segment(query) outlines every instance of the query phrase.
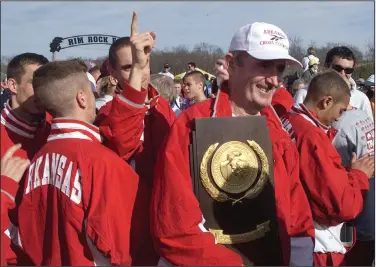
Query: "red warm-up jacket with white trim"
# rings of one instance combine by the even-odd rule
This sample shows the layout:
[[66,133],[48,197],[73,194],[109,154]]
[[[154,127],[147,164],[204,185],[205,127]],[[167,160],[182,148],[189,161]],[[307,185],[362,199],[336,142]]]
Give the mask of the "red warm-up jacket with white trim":
[[[46,113],[46,119],[38,123],[29,123],[17,116],[8,103],[1,113],[1,124],[0,128],[1,134],[1,158],[9,148],[16,144],[20,143],[23,146],[15,152],[14,156],[29,160],[31,161],[36,152],[45,144],[50,130],[50,124],[51,116]],[[21,198],[22,194],[16,192],[15,205],[9,211],[10,221],[6,227],[9,229],[6,232],[2,231],[2,258],[6,258],[7,264],[13,265],[17,264],[22,265],[29,265],[30,263],[19,248],[17,240],[18,233],[17,222],[17,206]],[[24,181],[24,177],[20,182],[21,188]]]
[[291,110],[292,107],[294,103],[293,98],[287,89],[283,87],[281,87],[277,89],[272,98],[272,105],[279,117],[280,117],[284,115]]
[[44,266],[79,265],[83,266],[96,265],[119,265],[124,266],[132,264],[129,252],[131,218],[138,184],[138,177],[131,167],[113,152],[101,144],[101,138],[98,128],[85,122],[69,119],[55,119],[52,124],[47,143],[35,156],[28,170],[21,203],[19,207],[19,223],[20,239],[24,250],[37,266]]
[[[242,265],[242,259],[238,254],[216,243],[213,235],[205,229],[203,216],[200,209],[199,203],[194,194],[190,174],[189,150],[190,138],[194,118],[215,117],[231,117],[232,113],[228,96],[226,89],[221,89],[218,93],[216,99],[210,99],[194,105],[182,113],[176,120],[172,127],[169,135],[161,148],[156,165],[151,205],[151,226],[156,248],[161,257],[174,265],[194,266],[203,266],[220,265],[237,266]],[[290,237],[302,237],[309,243],[308,256],[312,264],[313,240],[313,222],[307,198],[298,177],[299,165],[297,151],[287,133],[282,129],[282,125],[272,108],[265,108],[261,114],[266,117],[273,148],[275,191],[278,224],[283,254],[283,261],[280,265],[290,265]]]
[[[7,231],[10,223],[8,212],[9,209],[13,209],[15,206],[15,199],[16,193],[19,187],[18,183],[12,179],[6,176],[1,175],[1,232],[3,233]],[[1,244],[1,266],[6,266],[7,262],[5,257],[6,253],[6,247],[3,247],[3,241]]]
[[291,138],[295,141],[300,157],[300,177],[309,200],[315,224],[315,234],[316,238],[315,247],[315,252],[328,253],[333,252],[345,254],[346,250],[340,240],[340,230],[343,222],[352,220],[361,212],[363,205],[363,193],[367,192],[369,187],[368,178],[366,174],[359,170],[352,169],[348,172],[341,164],[341,158],[332,144],[332,139],[335,134],[334,130],[320,123],[316,116],[303,104],[297,104],[282,120],[284,127],[290,134]]
[[[134,220],[132,224],[131,249],[132,265],[136,266],[143,265],[147,265],[152,266],[157,264],[159,258],[153,246],[150,233],[149,218],[151,187],[153,183],[154,168],[158,151],[172,124],[175,118],[175,114],[165,98],[157,96],[156,90],[151,86],[147,89],[138,91],[126,83],[121,94],[115,96],[112,101],[101,108],[97,116],[97,120],[101,133],[105,138],[105,144],[125,160],[129,162],[136,171],[140,178],[139,187],[136,198]],[[151,99],[150,104],[145,105],[145,98],[147,94]]]

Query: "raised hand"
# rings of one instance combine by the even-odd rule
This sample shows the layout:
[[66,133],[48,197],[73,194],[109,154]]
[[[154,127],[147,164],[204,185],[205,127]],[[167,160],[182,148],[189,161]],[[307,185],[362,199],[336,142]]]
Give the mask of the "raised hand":
[[30,161],[26,159],[24,159],[17,157],[13,157],[14,153],[19,149],[21,148],[21,144],[16,144],[8,149],[5,153],[3,157],[1,159],[1,175],[7,176],[8,177],[12,179],[18,183],[21,179],[25,171],[28,167],[30,165]]
[[151,51],[154,46],[154,42],[156,38],[156,34],[154,32],[150,32],[138,33],[138,18],[135,12],[133,14],[131,26],[131,36],[130,40],[131,42],[132,54],[133,66],[138,69],[142,70],[149,65],[148,64],[150,57]]
[[223,59],[219,59],[216,61],[215,70],[217,81],[218,86],[220,87],[225,80],[226,82],[229,78],[229,76],[227,64],[225,60]]

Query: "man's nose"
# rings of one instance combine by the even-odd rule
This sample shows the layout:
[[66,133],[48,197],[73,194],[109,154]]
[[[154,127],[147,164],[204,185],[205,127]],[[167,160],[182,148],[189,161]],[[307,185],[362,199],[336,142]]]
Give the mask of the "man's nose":
[[344,69],[343,69],[339,72],[342,76],[346,77],[346,75]]
[[272,75],[274,76],[270,76],[266,78],[266,82],[268,85],[269,86],[278,87],[282,84],[282,80],[276,75]]

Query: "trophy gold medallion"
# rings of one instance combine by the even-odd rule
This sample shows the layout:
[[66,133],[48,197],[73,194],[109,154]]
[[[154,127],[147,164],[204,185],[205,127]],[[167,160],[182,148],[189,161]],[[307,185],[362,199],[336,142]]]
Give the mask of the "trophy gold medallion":
[[247,144],[239,141],[230,141],[223,144],[217,149],[218,143],[211,145],[206,151],[201,162],[200,173],[202,183],[210,196],[214,199],[221,202],[231,200],[235,203],[243,198],[247,198],[251,199],[257,196],[262,190],[269,176],[269,164],[265,153],[261,147],[254,141],[247,140]]

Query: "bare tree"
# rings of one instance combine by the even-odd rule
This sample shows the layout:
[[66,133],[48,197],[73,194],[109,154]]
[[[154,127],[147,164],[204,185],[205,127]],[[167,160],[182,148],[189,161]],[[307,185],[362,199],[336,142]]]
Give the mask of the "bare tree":
[[302,42],[303,42],[302,38],[298,36],[293,36],[289,37],[289,39],[290,44],[289,51],[290,55],[299,60],[300,61],[302,61],[303,58],[305,53],[304,51],[305,51],[302,46]]
[[375,45],[374,40],[368,40],[365,46],[366,46],[365,60],[373,62],[375,61]]
[[169,48],[162,50],[157,50],[152,53],[151,58],[151,69],[152,73],[157,73],[161,71],[164,63],[168,63],[171,67],[171,71],[175,74],[178,74],[186,71],[187,65],[190,62],[195,62],[197,67],[209,72],[213,72],[214,66],[217,59],[224,56],[222,49],[217,46],[211,44],[205,43],[200,43],[195,45],[193,49],[189,50],[186,46],[180,46]]
[[12,59],[9,57],[5,56],[1,56],[1,79],[2,81],[5,77],[7,72],[7,66],[9,62]]
[[317,47],[317,43],[313,40],[311,40],[308,46],[309,47],[317,48],[315,47]]

